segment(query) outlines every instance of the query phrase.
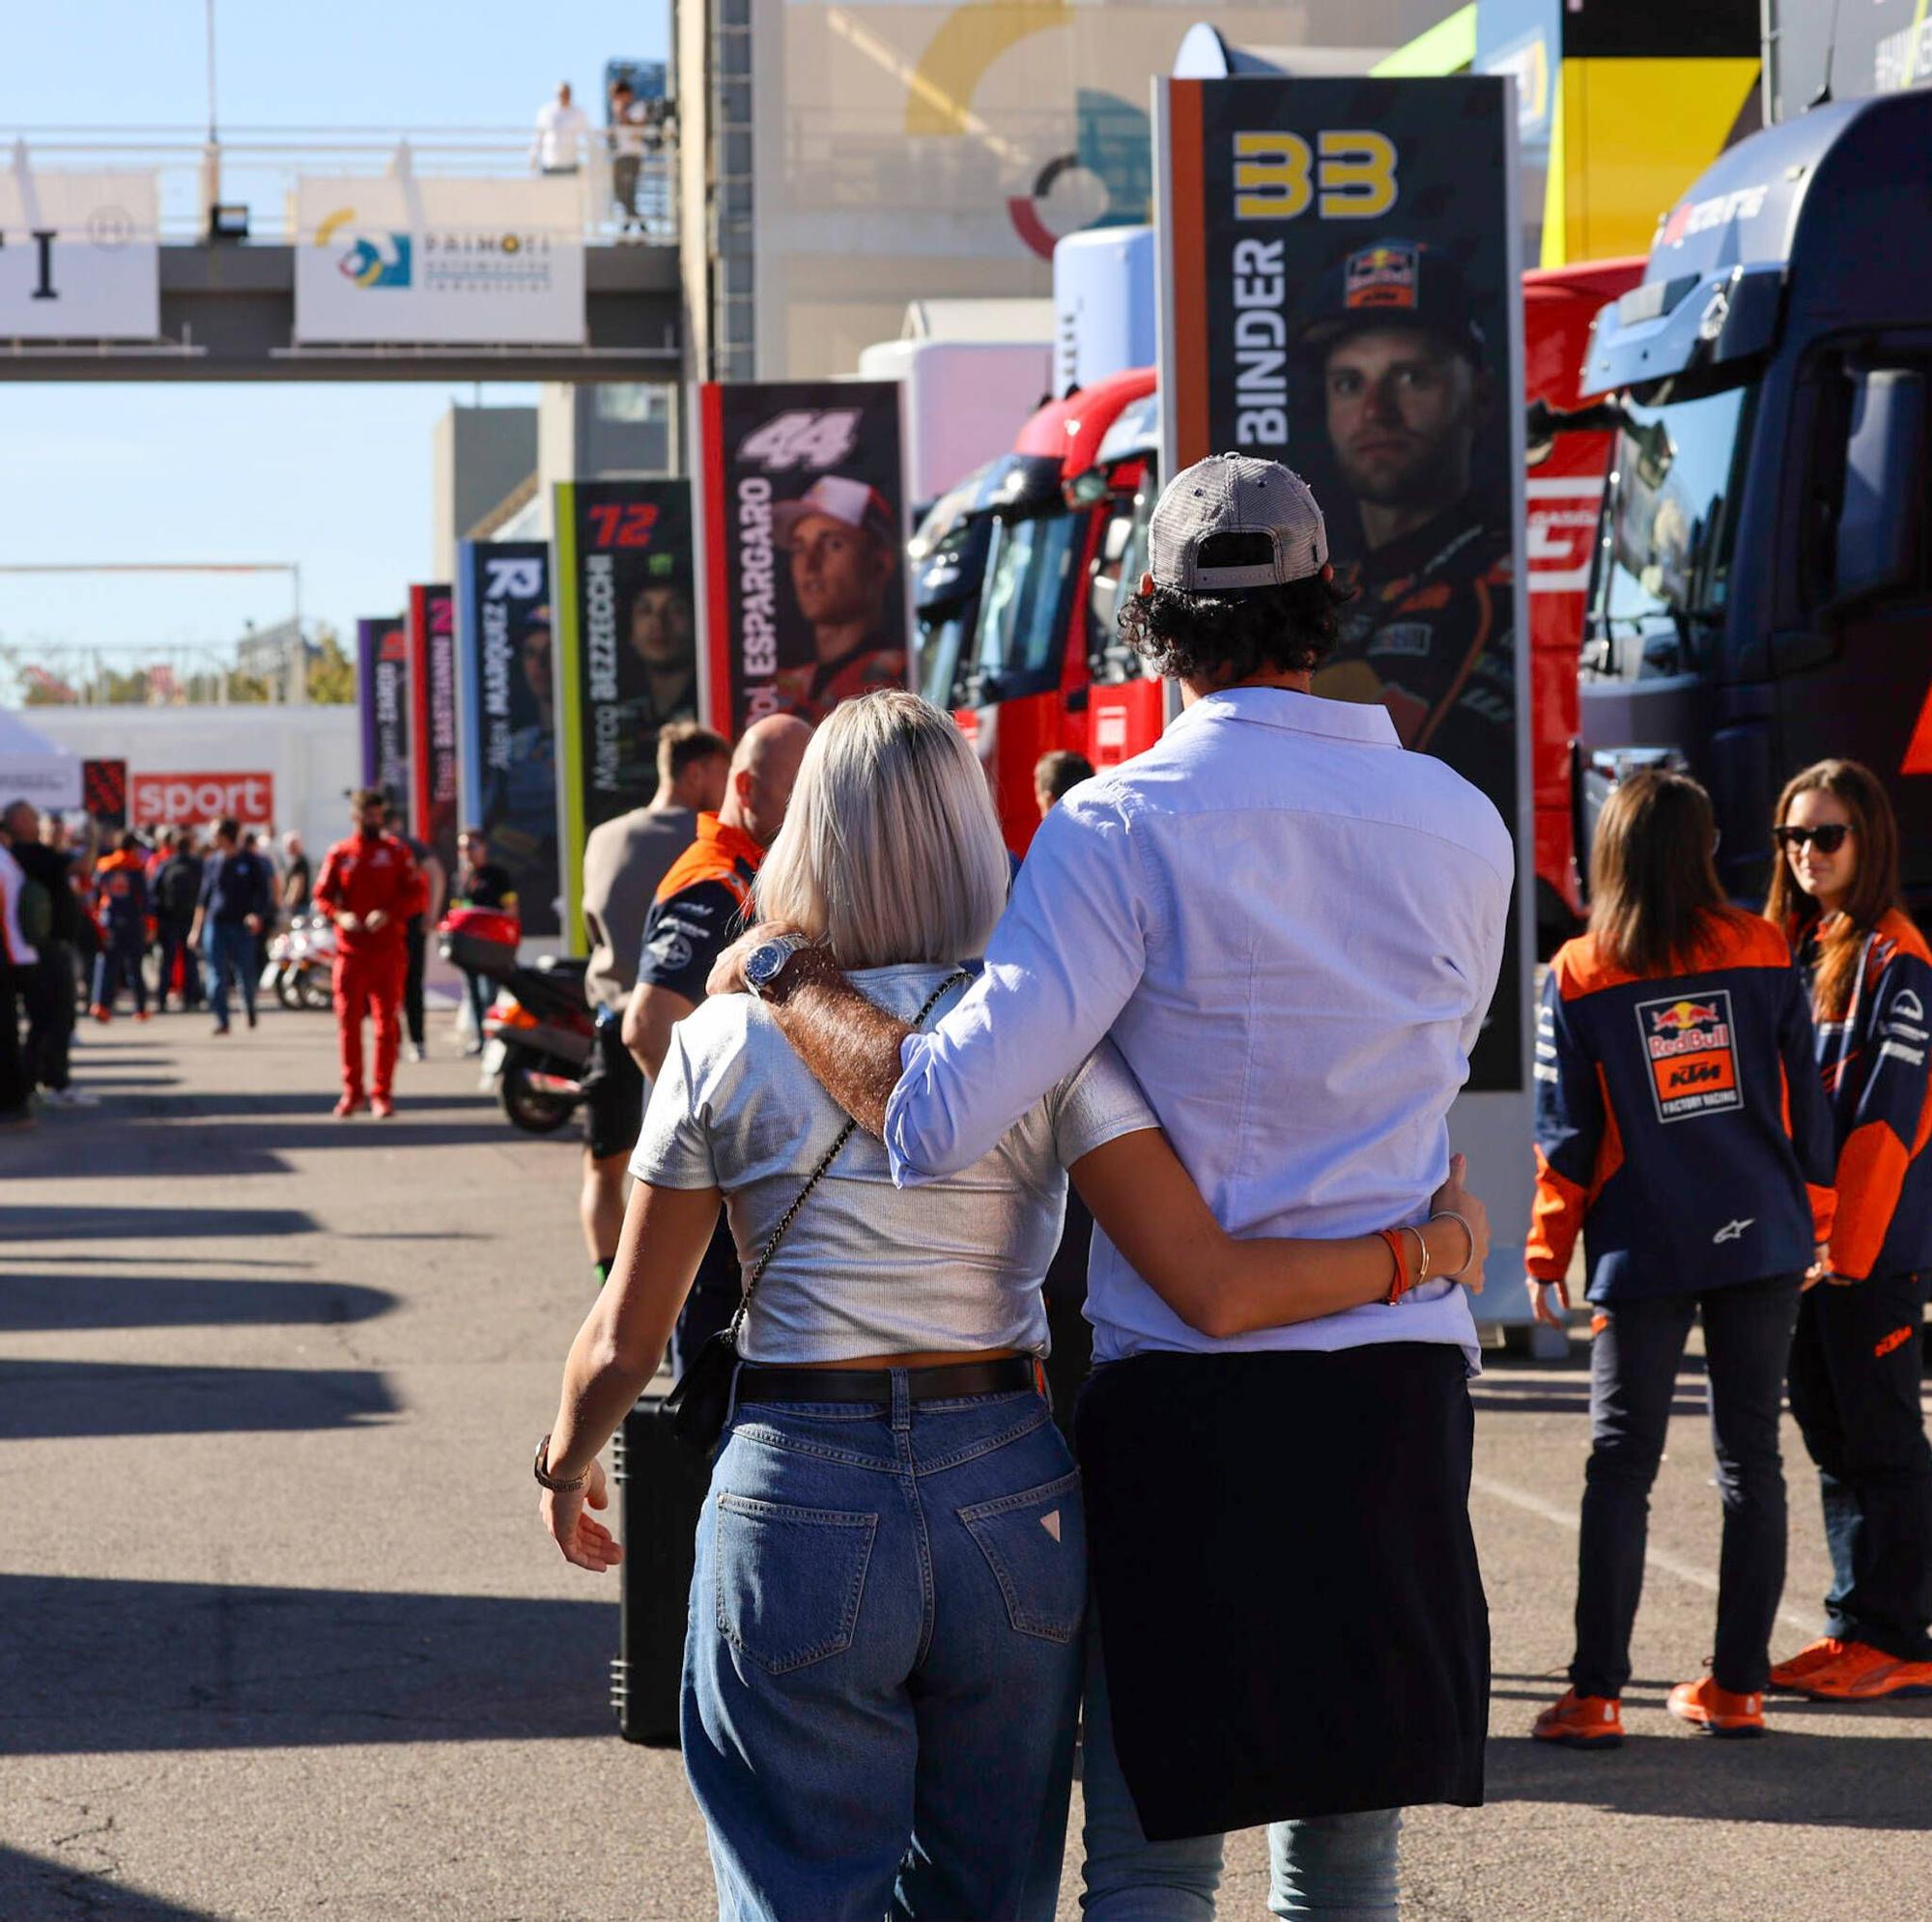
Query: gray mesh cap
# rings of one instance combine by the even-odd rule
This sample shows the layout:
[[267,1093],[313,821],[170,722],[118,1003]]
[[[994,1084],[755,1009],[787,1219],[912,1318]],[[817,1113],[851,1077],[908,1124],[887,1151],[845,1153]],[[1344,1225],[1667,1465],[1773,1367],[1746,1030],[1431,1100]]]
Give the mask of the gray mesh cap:
[[[1322,515],[1307,483],[1284,466],[1235,453],[1213,455],[1179,473],[1163,491],[1152,514],[1150,529],[1150,570],[1157,585],[1194,592],[1238,591],[1290,583],[1318,574],[1327,561],[1328,550]],[[1272,560],[1240,566],[1204,567],[1197,558],[1202,542],[1223,534],[1265,535],[1274,549]]]

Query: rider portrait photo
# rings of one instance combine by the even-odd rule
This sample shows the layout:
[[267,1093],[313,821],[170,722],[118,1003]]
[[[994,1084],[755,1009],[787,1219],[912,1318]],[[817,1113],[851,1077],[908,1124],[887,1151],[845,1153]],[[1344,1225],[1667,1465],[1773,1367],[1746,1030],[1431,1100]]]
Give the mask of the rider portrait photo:
[[798,499],[779,505],[773,515],[775,543],[787,556],[790,592],[798,613],[781,646],[777,685],[782,708],[815,721],[841,700],[876,688],[904,685],[906,667],[897,522],[891,506],[877,488],[842,475],[823,475]]
[[769,714],[786,713],[815,723],[844,699],[907,681],[909,621],[901,451],[901,392],[896,381],[710,383],[700,389],[700,495],[716,589],[704,597],[702,660],[720,678],[707,711],[733,734]]
[[1505,806],[1514,787],[1515,668],[1509,433],[1503,407],[1507,346],[1496,321],[1472,295],[1471,277],[1451,247],[1387,236],[1346,250],[1318,282],[1299,327],[1294,436],[1325,515],[1338,580],[1357,591],[1342,617],[1342,641],[1317,677],[1316,692],[1329,697],[1383,703],[1406,747],[1438,754]]

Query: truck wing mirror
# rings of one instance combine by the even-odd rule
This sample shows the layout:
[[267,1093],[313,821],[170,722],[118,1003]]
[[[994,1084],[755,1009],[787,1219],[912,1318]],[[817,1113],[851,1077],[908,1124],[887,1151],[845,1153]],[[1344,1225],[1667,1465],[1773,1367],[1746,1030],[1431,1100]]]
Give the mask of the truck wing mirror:
[[1833,599],[1837,604],[1911,582],[1922,524],[1926,422],[1925,377],[1918,371],[1886,367],[1858,373],[1847,445],[1843,494],[1835,536]]

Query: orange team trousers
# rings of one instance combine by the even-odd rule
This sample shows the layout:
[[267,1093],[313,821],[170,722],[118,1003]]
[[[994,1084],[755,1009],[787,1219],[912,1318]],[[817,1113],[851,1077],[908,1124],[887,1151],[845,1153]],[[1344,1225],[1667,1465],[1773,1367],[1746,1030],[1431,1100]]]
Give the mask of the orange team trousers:
[[362,1031],[365,1014],[374,1021],[373,1094],[389,1097],[401,1041],[401,1005],[409,961],[405,946],[399,941],[372,952],[356,954],[338,952],[332,967],[333,998],[338,1026],[344,1093],[359,1101],[364,1095]]

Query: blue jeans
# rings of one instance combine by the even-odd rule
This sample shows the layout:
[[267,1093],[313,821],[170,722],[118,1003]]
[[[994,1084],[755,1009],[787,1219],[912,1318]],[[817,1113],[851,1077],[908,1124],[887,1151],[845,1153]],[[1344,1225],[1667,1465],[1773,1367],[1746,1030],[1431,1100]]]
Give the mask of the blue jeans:
[[217,1029],[226,1030],[229,1025],[229,990],[231,975],[239,985],[244,1008],[252,1020],[256,1006],[255,936],[242,923],[227,924],[209,919],[203,928],[206,995]]
[[913,1404],[895,1369],[892,1405],[740,1403],[717,1457],[696,1538],[681,1715],[686,1768],[709,1834],[723,1922],[873,1922],[887,1916],[979,1922],[1049,1922],[1056,1908],[1079,1697],[1086,1572],[1084,1513],[1077,1471],[1042,1399],[1026,1392]]
[[[1098,1623],[1089,1628],[1083,1748],[1085,1886],[1082,1907],[1088,1922],[1214,1922],[1225,1838],[1219,1834],[1152,1844],[1144,1837],[1115,1749]],[[1281,1918],[1323,1916],[1334,1922],[1391,1922],[1398,1915],[1400,1810],[1385,1810],[1281,1822],[1270,1825],[1270,1915]]]
[[94,962],[92,1003],[113,1010],[123,982],[129,986],[137,1014],[146,1012],[146,991],[143,965],[145,951],[144,933],[139,921],[124,926],[111,926]]

